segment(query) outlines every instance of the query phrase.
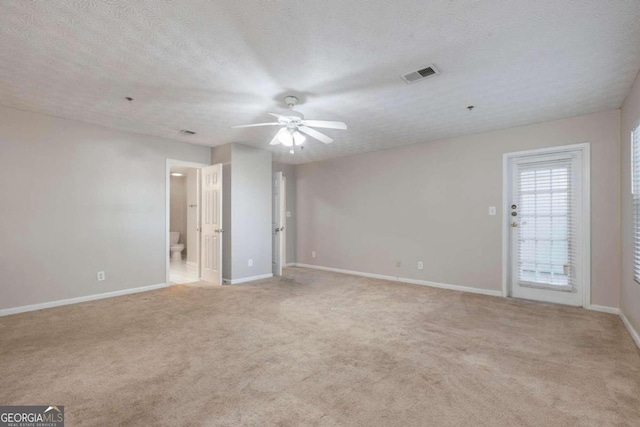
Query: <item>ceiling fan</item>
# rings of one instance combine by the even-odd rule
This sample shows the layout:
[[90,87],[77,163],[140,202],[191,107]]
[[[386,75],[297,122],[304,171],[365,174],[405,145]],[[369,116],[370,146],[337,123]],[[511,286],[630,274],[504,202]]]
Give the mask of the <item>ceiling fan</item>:
[[346,130],[347,126],[345,123],[336,121],[310,120],[305,120],[303,114],[293,109],[298,102],[298,98],[294,96],[288,96],[284,99],[290,110],[289,115],[283,115],[269,112],[268,114],[276,118],[276,122],[263,123],[244,125],[232,126],[232,128],[241,128],[265,126],[281,126],[281,128],[275,135],[269,145],[276,145],[281,144],[291,148],[290,152],[293,154],[294,147],[302,145],[306,139],[303,133],[326,144],[334,142],[334,140],[328,136],[314,129],[313,127],[322,128]]

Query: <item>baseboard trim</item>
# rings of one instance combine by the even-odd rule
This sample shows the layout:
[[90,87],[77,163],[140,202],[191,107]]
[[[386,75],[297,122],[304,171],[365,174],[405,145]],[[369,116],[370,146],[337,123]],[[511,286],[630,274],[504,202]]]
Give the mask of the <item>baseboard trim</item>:
[[447,284],[422,280],[405,278],[398,278],[397,280],[400,282],[418,285],[444,289],[478,294],[491,296],[495,296],[502,297],[502,290],[490,290],[459,285]]
[[121,290],[79,297],[48,302],[5,309],[0,310],[0,317],[10,315],[56,307],[61,306],[115,297],[154,290],[170,286],[165,283],[152,285],[141,287]]
[[612,307],[606,306],[594,305],[590,305],[586,307],[586,309],[594,311],[612,314],[617,315],[621,315],[621,312],[619,308]]
[[299,263],[295,263],[296,267],[308,268],[313,269],[353,275],[377,279],[393,281],[410,284],[464,292],[493,296],[502,296],[502,290],[490,290],[470,287],[466,286],[440,283],[429,281],[376,274],[335,268]]
[[198,266],[198,263],[196,262],[191,262],[187,261],[186,264],[186,265],[196,267]]
[[292,267],[296,266],[296,263],[287,263],[283,266],[286,267]]
[[640,350],[640,334],[636,331],[631,323],[626,316],[622,313],[620,313],[620,317],[623,323],[627,329],[636,345]]
[[224,282],[228,284],[237,284],[249,282],[273,277],[273,274],[269,273],[270,274],[266,274],[253,276],[237,279],[229,280],[231,279],[223,279]]

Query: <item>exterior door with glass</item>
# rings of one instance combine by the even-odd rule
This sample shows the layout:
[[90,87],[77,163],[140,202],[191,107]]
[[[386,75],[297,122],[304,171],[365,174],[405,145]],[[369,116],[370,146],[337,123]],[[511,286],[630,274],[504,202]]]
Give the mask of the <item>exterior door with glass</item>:
[[579,306],[583,305],[584,282],[582,273],[585,260],[583,252],[583,196],[582,150],[532,155],[511,158],[510,166],[511,187],[508,214],[510,234],[510,297]]

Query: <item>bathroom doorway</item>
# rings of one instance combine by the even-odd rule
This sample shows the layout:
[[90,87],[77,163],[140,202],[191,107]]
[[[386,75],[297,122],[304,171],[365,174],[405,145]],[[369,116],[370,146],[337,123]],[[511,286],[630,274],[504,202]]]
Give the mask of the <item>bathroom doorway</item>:
[[199,282],[201,277],[200,258],[200,214],[201,204],[200,197],[201,175],[201,168],[209,165],[173,160],[167,160],[166,205],[166,236],[167,242],[166,249],[166,282],[170,284],[181,284]]

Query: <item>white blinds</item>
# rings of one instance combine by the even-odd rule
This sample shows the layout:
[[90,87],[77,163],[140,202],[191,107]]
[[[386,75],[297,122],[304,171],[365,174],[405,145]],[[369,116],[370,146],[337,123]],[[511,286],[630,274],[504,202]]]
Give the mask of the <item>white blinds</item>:
[[634,228],[633,233],[634,238],[633,242],[634,248],[634,264],[633,262],[634,276],[635,280],[640,283],[640,125],[632,132],[632,181],[633,213]]
[[519,280],[521,284],[531,283],[556,286],[570,290],[575,290],[574,260],[576,256],[574,252],[575,244],[575,218],[574,199],[572,187],[572,158],[566,156],[558,159],[532,163],[519,163],[517,167],[517,211],[518,234]]

